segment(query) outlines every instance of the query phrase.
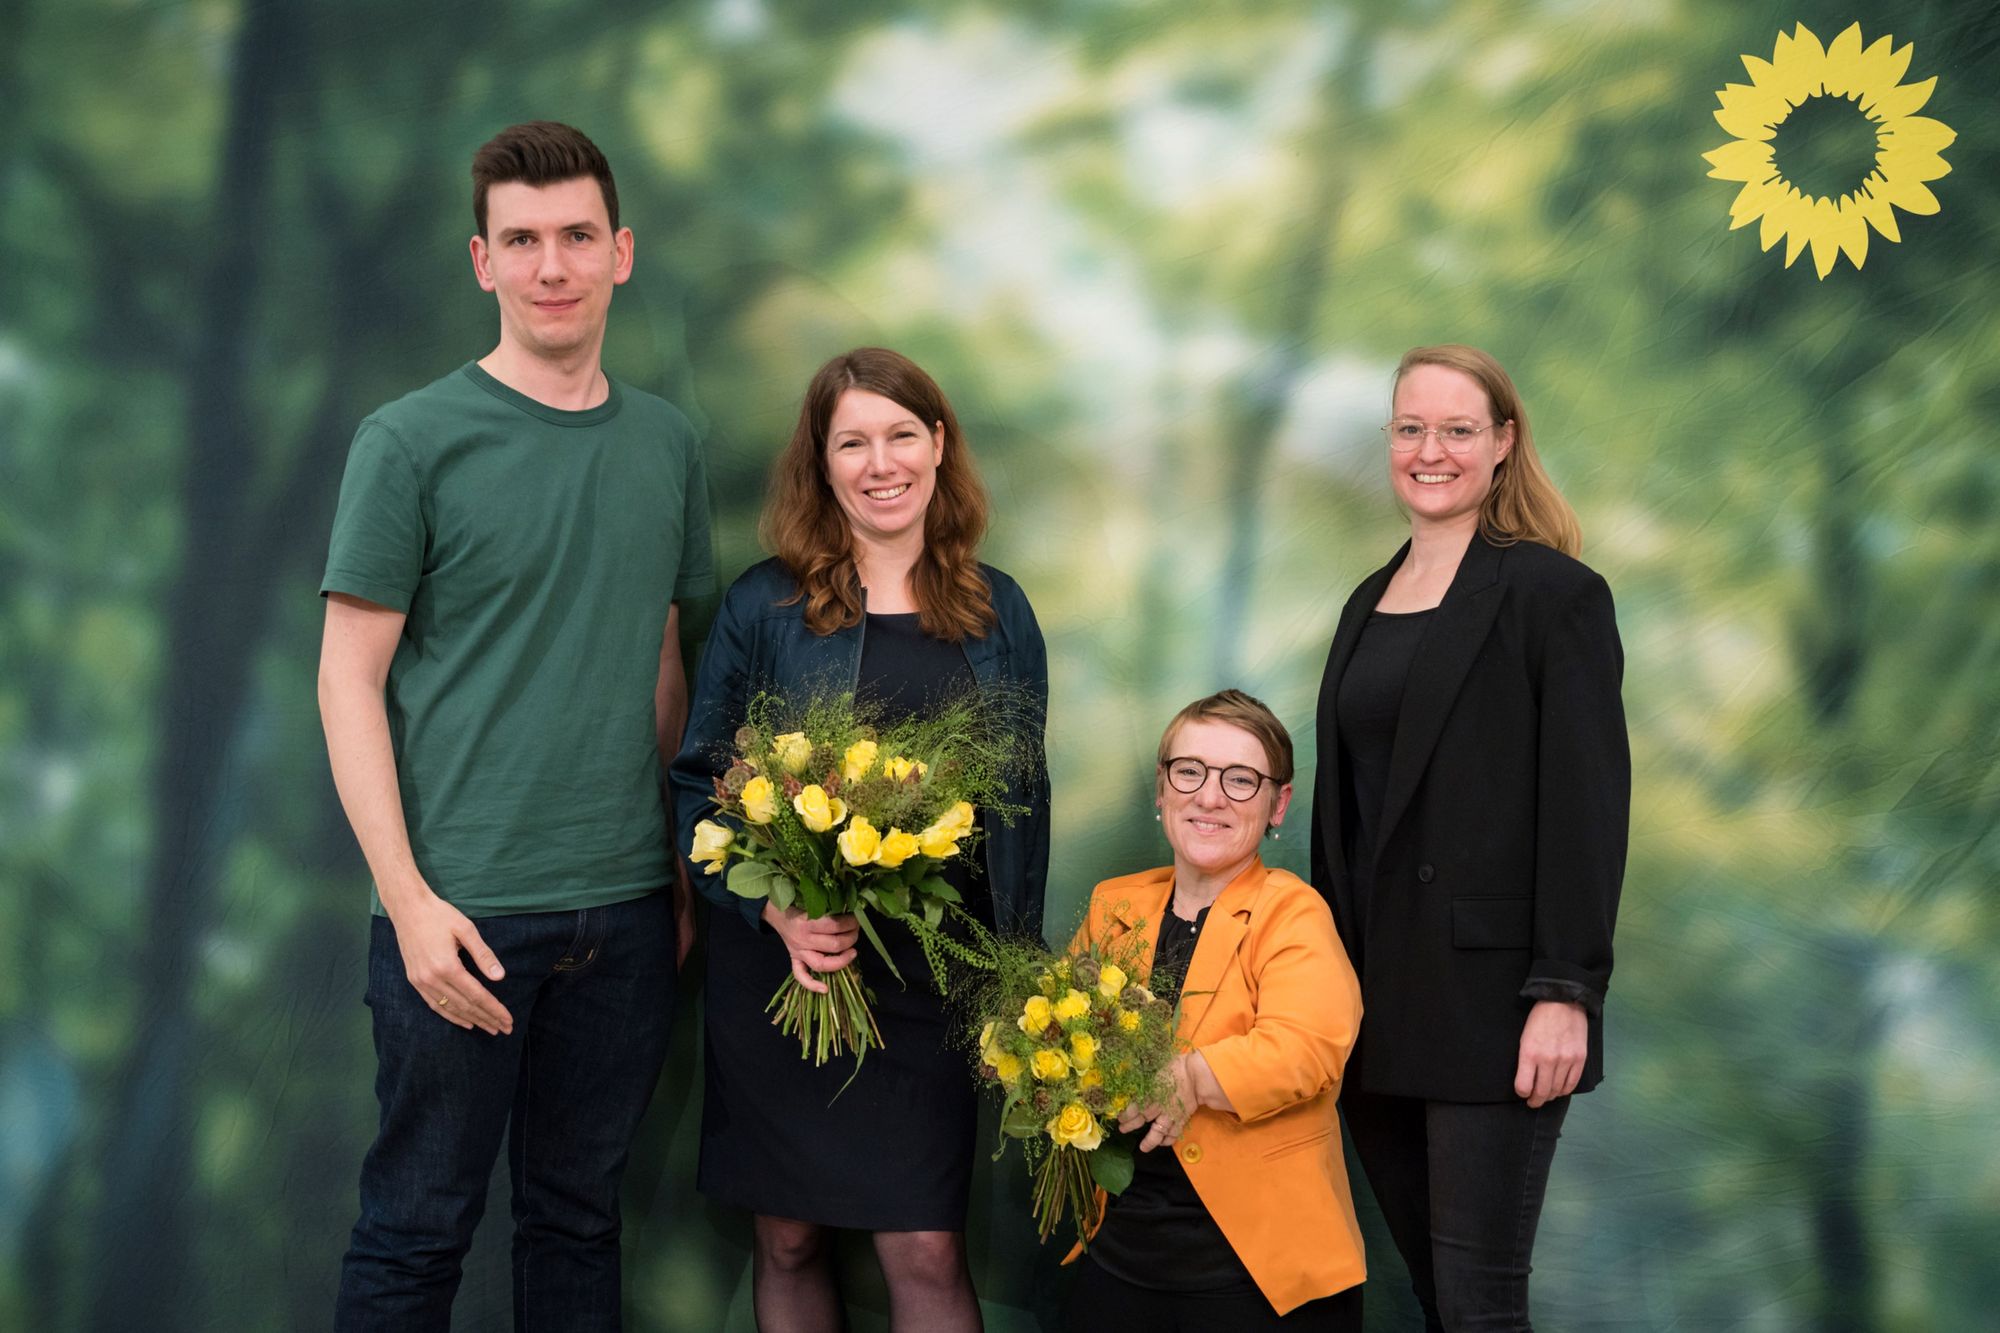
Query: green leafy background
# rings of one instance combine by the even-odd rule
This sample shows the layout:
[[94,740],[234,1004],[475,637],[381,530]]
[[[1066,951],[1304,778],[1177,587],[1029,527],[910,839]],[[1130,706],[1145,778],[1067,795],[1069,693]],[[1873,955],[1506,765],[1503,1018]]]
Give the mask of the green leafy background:
[[[315,713],[316,580],[346,441],[364,412],[490,347],[495,314],[468,274],[466,161],[496,127],[536,116],[583,125],[616,163],[639,266],[613,308],[609,368],[682,404],[707,432],[723,570],[750,563],[763,476],[813,366],[850,344],[888,342],[927,364],[954,396],[996,500],[989,558],[1022,580],[1050,640],[1056,832],[1051,921],[1071,920],[1094,878],[1162,861],[1146,783],[1156,729],[1187,698],[1232,683],[1266,696],[1304,739],[1337,606],[1400,534],[1377,443],[1392,363],[1407,345],[1455,338],[1493,349],[1524,385],[1545,454],[1618,597],[1637,785],[1606,1084],[1570,1116],[1537,1251],[1537,1311],[1548,1328],[1917,1330],[1982,1326],[2000,1299],[2000,968],[2000,290],[1992,6],[1913,2],[1849,9],[1751,0],[813,2],[7,0],[0,15],[0,1320],[34,1330],[323,1329],[374,1110],[362,985],[366,880],[330,789]],[[1855,18],[1917,46],[1909,78],[1940,77],[1927,113],[1956,129],[1941,209],[1822,281],[1725,225],[1734,186],[1705,178],[1716,91],[1797,20],[1828,40]],[[627,1179],[629,1327],[748,1328],[746,1225],[692,1191],[701,1063],[691,975],[670,1063]],[[990,1328],[1028,1329],[1062,1279],[1032,1242],[1017,1163],[981,1167],[970,1234]],[[459,1327],[506,1326],[504,1228],[489,1223],[469,1265]],[[1370,1327],[1408,1326],[1395,1256],[1375,1233]],[[843,1260],[855,1328],[885,1327],[881,1282],[859,1244]],[[1295,828],[1272,851],[1302,869]]]

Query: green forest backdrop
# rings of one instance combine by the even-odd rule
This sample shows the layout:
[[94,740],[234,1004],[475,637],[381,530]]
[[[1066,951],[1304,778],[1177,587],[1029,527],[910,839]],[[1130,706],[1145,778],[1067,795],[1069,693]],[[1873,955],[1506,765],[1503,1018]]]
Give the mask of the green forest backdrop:
[[[996,500],[988,557],[1024,583],[1051,643],[1056,837],[1050,919],[1067,923],[1094,878],[1164,860],[1148,810],[1149,753],[1162,720],[1193,695],[1234,683],[1266,696],[1305,740],[1326,643],[1345,591],[1400,539],[1378,443],[1394,358],[1413,343],[1460,339],[1492,349],[1522,383],[1545,455],[1618,597],[1637,785],[1605,1084],[1571,1115],[1538,1248],[1537,1310],[1547,1328],[1916,1330],[1983,1327],[2000,1301],[2000,504],[1999,21],[1991,4],[1637,0],[1013,0],[509,1],[3,0],[0,27],[0,1327],[64,1332],[323,1329],[374,1110],[363,984],[366,878],[329,786],[314,699],[318,575],[346,442],[367,410],[488,350],[496,320],[465,259],[469,153],[504,123],[547,116],[583,126],[613,160],[639,260],[612,316],[609,369],[682,405],[706,432],[724,573],[753,561],[762,478],[813,366],[853,343],[890,343],[930,367],[954,398]],[[1935,213],[1824,278],[1726,225],[1736,184],[1707,178],[1717,91],[1799,20],[1829,41],[1854,18],[1915,47],[1908,80],[1940,79],[1925,113],[1957,131]],[[630,1328],[748,1328],[746,1226],[691,1191],[700,1066],[691,976],[671,1062],[627,1182]],[[1061,1283],[1031,1242],[1015,1159],[982,1174],[972,1236],[992,1329],[1027,1329]],[[469,1270],[460,1327],[506,1326],[502,1229],[489,1224]],[[1402,1326],[1396,1260],[1374,1244],[1370,1327]],[[884,1327],[880,1285],[854,1263],[855,1327]]]

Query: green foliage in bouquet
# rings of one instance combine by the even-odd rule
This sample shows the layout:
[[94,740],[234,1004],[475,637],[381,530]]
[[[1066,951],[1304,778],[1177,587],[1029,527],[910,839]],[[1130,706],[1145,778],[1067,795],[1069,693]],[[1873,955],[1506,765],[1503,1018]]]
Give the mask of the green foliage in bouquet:
[[[1011,819],[1022,811],[1003,800],[1011,782],[1033,762],[1039,729],[1028,714],[1025,694],[982,686],[951,695],[919,715],[885,723],[848,693],[821,695],[800,702],[765,693],[753,699],[714,797],[726,822],[703,820],[697,825],[689,857],[740,897],[802,910],[810,917],[850,914],[900,982],[874,917],[901,923],[917,936],[940,990],[945,990],[949,960],[990,968],[982,952],[951,938],[942,928],[948,915],[965,919],[960,894],[941,874],[945,864],[972,853],[982,835],[980,818]],[[766,1008],[817,1064],[847,1051],[859,1058],[882,1042],[858,964],[818,977],[830,987],[824,995],[808,990],[789,975]]]
[[1058,954],[1037,943],[1001,941],[989,946],[994,969],[973,1006],[980,1079],[1003,1096],[997,1161],[1010,1138],[1020,1140],[1034,1177],[1033,1205],[1039,1238],[1046,1240],[1066,1214],[1074,1218],[1079,1237],[1086,1245],[1102,1218],[1098,1187],[1113,1195],[1129,1186],[1134,1173],[1133,1138],[1115,1134],[1116,1120],[1127,1107],[1161,1106],[1175,1094],[1167,1068],[1178,1050],[1176,1008],[1135,980],[1143,970],[1144,933],[1136,930],[1111,947],[1088,941],[1072,953]]

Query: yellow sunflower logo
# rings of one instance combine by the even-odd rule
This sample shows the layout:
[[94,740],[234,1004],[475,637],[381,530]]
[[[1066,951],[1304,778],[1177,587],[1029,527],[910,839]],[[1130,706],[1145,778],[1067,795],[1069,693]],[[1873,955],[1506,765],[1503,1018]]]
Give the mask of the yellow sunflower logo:
[[1721,107],[1713,114],[1733,141],[1705,154],[1712,178],[1745,182],[1730,208],[1732,231],[1761,218],[1760,245],[1767,252],[1783,235],[1788,268],[1809,243],[1819,278],[1825,279],[1842,253],[1859,270],[1867,255],[1870,224],[1890,243],[1901,240],[1893,210],[1926,215],[1938,212],[1940,203],[1925,184],[1950,172],[1940,153],[1957,138],[1954,131],[1939,121],[1914,114],[1926,104],[1938,80],[1900,84],[1913,56],[1910,43],[1897,50],[1887,34],[1864,49],[1858,22],[1826,46],[1801,23],[1790,37],[1779,32],[1771,62],[1742,55],[1751,84],[1729,84],[1717,94]]

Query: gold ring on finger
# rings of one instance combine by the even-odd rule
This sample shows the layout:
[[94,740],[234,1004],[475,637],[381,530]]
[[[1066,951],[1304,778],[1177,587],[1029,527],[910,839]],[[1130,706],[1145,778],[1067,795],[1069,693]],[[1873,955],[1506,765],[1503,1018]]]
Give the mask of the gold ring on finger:
[[449,996],[442,996],[437,999],[436,1003],[438,1008],[443,1009],[448,1007],[450,1002]]

